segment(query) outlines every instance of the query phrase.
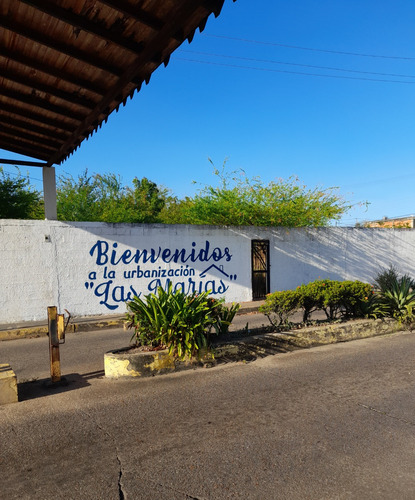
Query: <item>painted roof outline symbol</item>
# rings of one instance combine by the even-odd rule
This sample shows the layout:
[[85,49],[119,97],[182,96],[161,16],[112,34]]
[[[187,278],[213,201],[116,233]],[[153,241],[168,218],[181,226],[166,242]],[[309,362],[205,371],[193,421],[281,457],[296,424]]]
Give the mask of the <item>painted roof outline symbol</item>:
[[199,276],[202,278],[205,277],[208,272],[209,271],[213,268],[217,270],[222,273],[222,274],[228,278],[229,278],[229,274],[223,271],[224,270],[220,268],[214,264],[208,267],[208,268],[201,272]]

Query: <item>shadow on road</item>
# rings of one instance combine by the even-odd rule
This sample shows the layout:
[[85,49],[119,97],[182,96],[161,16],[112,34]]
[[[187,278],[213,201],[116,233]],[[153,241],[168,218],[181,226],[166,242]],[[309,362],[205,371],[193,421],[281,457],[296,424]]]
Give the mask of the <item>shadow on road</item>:
[[95,378],[100,378],[104,377],[104,371],[102,370],[97,371],[84,374],[72,373],[64,376],[60,382],[52,383],[50,379],[42,379],[24,382],[18,384],[18,395],[19,401],[25,401],[35,399],[79,389],[90,385],[88,381]]

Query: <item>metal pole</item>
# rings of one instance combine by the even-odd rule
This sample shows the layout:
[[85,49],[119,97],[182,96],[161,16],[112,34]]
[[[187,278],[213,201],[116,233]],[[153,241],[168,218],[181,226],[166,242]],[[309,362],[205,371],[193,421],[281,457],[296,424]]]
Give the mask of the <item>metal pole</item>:
[[61,378],[60,359],[59,350],[58,321],[57,308],[56,306],[49,306],[48,309],[48,328],[49,342],[50,364],[50,370],[52,382],[59,382]]

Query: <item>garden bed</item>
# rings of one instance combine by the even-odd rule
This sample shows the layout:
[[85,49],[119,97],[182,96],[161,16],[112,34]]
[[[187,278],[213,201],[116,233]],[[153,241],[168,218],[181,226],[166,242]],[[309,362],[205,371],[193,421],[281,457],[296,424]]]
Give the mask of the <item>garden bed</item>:
[[201,367],[209,367],[219,363],[235,361],[250,361],[259,357],[292,351],[298,349],[354,340],[388,334],[407,329],[403,325],[391,318],[381,320],[355,320],[331,323],[323,322],[319,324],[285,332],[270,332],[268,327],[257,329],[248,333],[244,330],[234,332],[227,335],[225,340],[218,337],[212,348],[214,359],[210,357],[182,361],[169,354],[168,350],[148,351],[131,346],[106,353],[104,358],[105,376],[112,379],[148,377]]

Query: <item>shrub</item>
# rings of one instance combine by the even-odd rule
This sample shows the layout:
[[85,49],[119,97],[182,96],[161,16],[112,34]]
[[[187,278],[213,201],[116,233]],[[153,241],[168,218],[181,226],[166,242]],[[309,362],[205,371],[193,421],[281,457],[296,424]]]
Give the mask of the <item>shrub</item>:
[[347,295],[346,289],[345,282],[327,280],[324,284],[325,286],[322,292],[322,296],[323,308],[328,319],[333,320],[337,318],[342,315],[345,310],[345,302]]
[[167,347],[170,353],[181,359],[189,358],[195,356],[200,357],[203,351],[208,352],[207,334],[212,327],[220,329],[220,325],[224,326],[229,321],[223,317],[227,314],[220,301],[209,298],[209,292],[187,295],[180,291],[173,292],[171,282],[166,291],[160,286],[156,294],[149,294],[142,299],[138,297],[127,303],[127,315],[128,327],[134,328],[133,338],[137,345],[143,345],[155,347]]
[[303,313],[303,323],[306,323],[310,318],[311,313],[317,310],[324,310],[326,315],[327,319],[332,320],[343,316],[352,317],[361,317],[365,315],[365,308],[364,304],[373,296],[373,287],[369,284],[355,281],[317,280],[307,284],[303,284],[294,290],[278,291],[268,295],[264,304],[258,309],[268,317],[269,321],[275,328],[279,328],[283,325],[288,325],[288,319],[291,314],[298,310],[302,309]]
[[341,306],[337,310],[343,316],[356,318],[364,316],[362,309],[362,305],[368,302],[372,298],[374,293],[372,285],[365,283],[356,280],[354,281],[336,282],[340,284],[340,289],[339,293],[341,298]]
[[301,296],[299,302],[304,311],[303,316],[303,322],[308,321],[311,313],[317,310],[324,310],[327,319],[332,320],[343,316],[350,317],[361,317],[360,306],[361,301],[365,301],[369,296],[373,294],[372,285],[358,281],[317,280],[304,285],[302,285],[297,289]]
[[305,284],[303,284],[297,288],[297,292],[299,296],[299,305],[303,310],[303,322],[306,323],[310,319],[311,313],[317,310],[324,308],[325,281],[319,280]]
[[277,291],[268,295],[263,305],[259,307],[259,311],[267,316],[271,324],[275,327],[279,327],[284,324],[288,324],[288,317],[299,308],[299,295],[296,291],[290,290],[285,291]]

